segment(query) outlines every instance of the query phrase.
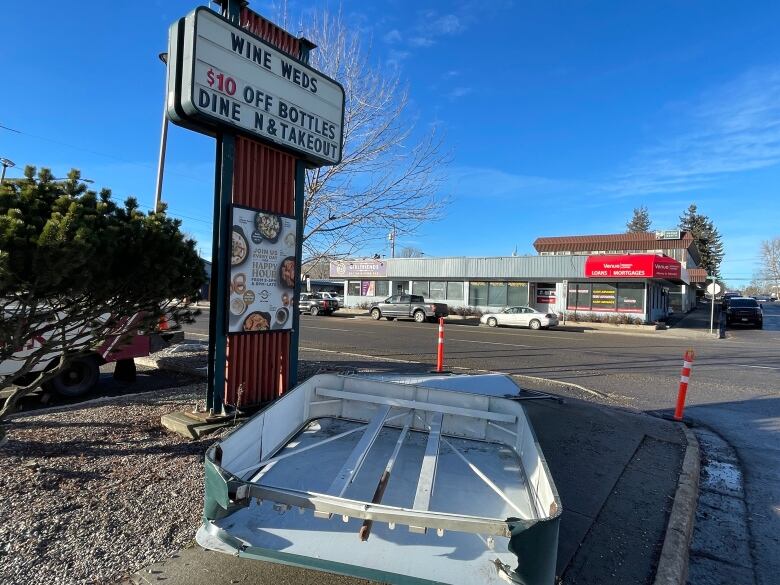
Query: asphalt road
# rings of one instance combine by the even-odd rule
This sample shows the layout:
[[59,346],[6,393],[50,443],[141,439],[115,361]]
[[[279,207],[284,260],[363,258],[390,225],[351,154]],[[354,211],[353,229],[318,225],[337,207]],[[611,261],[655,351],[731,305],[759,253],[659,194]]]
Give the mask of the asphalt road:
[[[743,466],[753,556],[759,584],[775,583],[780,570],[780,440],[780,303],[766,303],[764,330],[732,326],[723,341],[701,336],[679,337],[673,332],[628,335],[613,333],[556,330],[492,329],[470,325],[446,325],[445,366],[453,370],[488,370],[523,376],[528,386],[608,404],[624,406],[657,414],[671,414],[675,403],[684,351],[692,347],[696,354],[689,387],[686,416],[719,432],[736,450]],[[301,354],[303,358],[333,360],[361,366],[375,365],[378,358],[399,366],[413,361],[420,367],[434,367],[438,326],[407,321],[374,321],[363,318],[301,316],[301,320]],[[202,340],[207,338],[207,313],[188,329],[188,337]],[[574,386],[548,385],[542,379],[554,379]]]

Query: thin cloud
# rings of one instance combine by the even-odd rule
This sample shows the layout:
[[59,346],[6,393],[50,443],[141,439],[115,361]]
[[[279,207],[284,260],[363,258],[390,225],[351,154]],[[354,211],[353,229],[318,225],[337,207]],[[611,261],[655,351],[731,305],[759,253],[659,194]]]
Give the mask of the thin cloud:
[[396,29],[392,29],[383,36],[383,42],[390,44],[400,43],[402,40],[402,36],[400,32]]
[[690,109],[684,121],[688,129],[675,136],[668,137],[655,146],[642,151],[627,172],[623,173],[608,189],[620,195],[679,192],[698,190],[710,187],[731,174],[774,166],[780,164],[780,67],[764,67],[753,69],[726,85],[701,97]]
[[475,197],[480,199],[490,197],[498,198],[511,197],[519,197],[544,194],[549,195],[556,194],[564,197],[568,195],[579,197],[592,191],[592,187],[584,181],[561,179],[513,173],[490,167],[459,166],[451,169],[448,179],[449,188],[456,195],[464,197]]
[[474,88],[468,87],[455,87],[448,95],[452,100],[461,98],[472,93]]
[[429,37],[418,36],[410,39],[408,44],[413,47],[428,47],[434,45],[435,41]]

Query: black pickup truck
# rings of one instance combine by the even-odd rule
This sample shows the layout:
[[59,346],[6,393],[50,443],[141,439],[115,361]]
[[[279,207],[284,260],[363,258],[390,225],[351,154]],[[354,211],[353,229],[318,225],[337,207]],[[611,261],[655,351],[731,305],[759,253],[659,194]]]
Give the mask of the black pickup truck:
[[440,317],[446,317],[449,313],[448,304],[426,302],[423,296],[417,295],[402,294],[390,297],[380,302],[372,303],[369,310],[371,316],[375,321],[384,317],[391,321],[397,318],[411,318],[420,323],[427,321],[435,321]]
[[759,329],[763,328],[763,312],[757,300],[752,298],[744,297],[733,297],[729,299],[726,309],[726,320],[728,325],[739,323],[744,324],[753,324]]

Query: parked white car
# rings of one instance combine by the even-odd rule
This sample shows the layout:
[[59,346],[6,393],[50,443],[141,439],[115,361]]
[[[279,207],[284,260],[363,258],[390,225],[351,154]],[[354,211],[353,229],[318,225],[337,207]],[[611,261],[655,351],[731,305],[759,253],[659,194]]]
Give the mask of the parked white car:
[[493,327],[502,326],[525,326],[535,330],[557,326],[559,322],[557,316],[553,313],[543,313],[527,306],[516,306],[514,307],[509,307],[500,312],[494,313],[486,313],[480,319],[480,323]]

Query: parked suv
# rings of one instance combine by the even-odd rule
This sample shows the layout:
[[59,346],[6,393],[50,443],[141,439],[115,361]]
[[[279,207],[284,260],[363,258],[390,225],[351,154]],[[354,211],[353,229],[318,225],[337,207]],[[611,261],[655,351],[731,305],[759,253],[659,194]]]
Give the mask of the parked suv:
[[399,318],[412,318],[419,323],[436,320],[440,317],[446,317],[449,313],[449,308],[447,304],[426,302],[423,296],[417,295],[402,294],[389,297],[383,301],[372,303],[369,311],[372,318],[378,320],[383,317],[392,320]]
[[732,297],[729,300],[726,310],[726,320],[727,324],[741,323],[745,324],[750,323],[754,324],[758,328],[763,328],[763,313],[758,301],[756,299],[747,297]]
[[338,303],[332,300],[323,298],[319,293],[302,293],[299,298],[298,308],[301,313],[308,313],[313,316],[316,316],[322,314],[327,315],[331,315],[334,311],[338,309]]

